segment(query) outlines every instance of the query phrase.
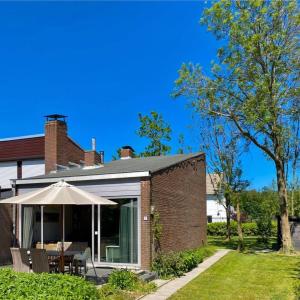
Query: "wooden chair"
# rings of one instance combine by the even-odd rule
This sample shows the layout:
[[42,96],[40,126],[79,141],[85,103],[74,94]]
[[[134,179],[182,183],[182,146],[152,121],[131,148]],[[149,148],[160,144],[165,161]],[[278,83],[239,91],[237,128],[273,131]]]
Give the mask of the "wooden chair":
[[27,249],[19,248],[10,248],[11,253],[13,262],[13,269],[17,272],[24,272],[29,273],[30,271],[30,264],[29,257],[27,251]]
[[49,264],[48,257],[47,253],[45,249],[31,249],[30,252],[31,257],[32,261],[32,269],[34,273],[48,273],[50,272],[50,268]]

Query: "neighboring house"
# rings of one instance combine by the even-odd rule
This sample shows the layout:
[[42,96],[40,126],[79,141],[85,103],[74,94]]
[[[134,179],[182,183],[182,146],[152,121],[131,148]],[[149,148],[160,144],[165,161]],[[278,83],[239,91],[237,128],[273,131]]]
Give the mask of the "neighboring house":
[[216,191],[218,186],[218,178],[219,178],[217,174],[207,174],[206,177],[206,186],[207,208],[207,219],[208,223],[217,222],[226,222],[226,211],[223,204],[225,204],[225,199],[223,195],[219,193],[219,195]]
[[[45,156],[46,175],[15,180],[15,194],[22,194],[49,185],[62,179],[84,190],[113,200],[119,204],[112,206],[67,206],[65,210],[65,240],[73,242],[86,242],[92,249],[93,260],[97,266],[120,266],[134,268],[149,269],[154,254],[153,225],[153,213],[159,214],[159,222],[162,227],[162,235],[159,241],[160,248],[162,252],[177,251],[194,248],[203,245],[206,241],[206,192],[205,155],[201,153],[182,155],[136,158],[132,158],[133,152],[131,147],[123,147],[121,151],[121,159],[89,168],[77,167],[67,170],[62,170],[64,166],[68,166],[68,162],[76,159],[60,159],[66,151],[55,151],[46,143],[46,151],[53,154]],[[28,216],[22,205],[17,206],[17,217],[15,221],[17,242],[22,246],[24,242],[29,243],[33,246],[41,240],[40,223],[41,214],[39,206],[33,209],[33,215]],[[44,243],[50,243],[61,239],[60,231],[62,219],[61,207],[53,206],[44,206]],[[65,122],[60,120],[53,120],[46,123],[46,137],[48,131],[53,133],[52,138],[58,142],[65,138]],[[53,167],[57,169],[57,165],[61,165],[60,172],[51,172]],[[31,233],[28,224],[33,224]],[[23,241],[27,237],[33,237],[29,240]]]
[[[71,168],[75,166],[82,166],[89,167],[100,164],[103,156],[94,150],[89,151],[85,151],[70,138],[67,134],[67,127],[64,116],[58,115],[48,115],[45,127],[45,134],[0,139],[0,199],[11,197],[13,194],[11,179],[21,179],[39,175],[43,175],[47,172],[59,170],[63,168]],[[0,205],[0,265],[10,258],[9,248],[11,245],[13,237],[13,221],[16,217],[16,213],[12,210],[10,205]]]

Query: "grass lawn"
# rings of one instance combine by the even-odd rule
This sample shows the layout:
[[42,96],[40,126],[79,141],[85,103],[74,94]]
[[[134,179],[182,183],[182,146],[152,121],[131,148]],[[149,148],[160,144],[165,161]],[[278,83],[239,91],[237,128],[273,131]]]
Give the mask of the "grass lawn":
[[[259,250],[268,249],[277,250],[277,241],[276,237],[270,238],[269,242],[266,244],[260,241],[258,237],[252,236],[246,236],[245,238],[244,236],[244,241],[245,251],[247,251],[251,252]],[[238,237],[234,236],[232,237],[231,241],[226,241],[225,242],[224,237],[212,236],[208,236],[208,244],[211,245],[215,246],[219,248],[224,248],[236,250],[237,249],[238,241]]]
[[250,299],[276,299],[280,300],[289,299],[296,299],[295,294],[295,285],[299,278],[300,256],[290,256],[290,257],[272,253],[264,254],[256,254],[252,253],[244,254],[234,251],[227,255],[205,272],[191,282],[170,298],[171,300],[180,299],[196,300],[205,299]]
[[[295,286],[300,282],[300,256],[285,256],[275,252],[271,253],[256,253],[253,251],[269,248],[275,248],[276,239],[271,239],[269,245],[265,245],[261,243],[254,237],[249,237],[245,239],[246,253],[240,253],[233,251],[224,257],[209,269],[200,275],[175,294],[169,299],[174,300],[184,299],[189,300],[196,300],[241,299],[246,300],[259,299],[272,299],[277,300],[294,299],[298,299],[295,294]],[[224,248],[236,249],[237,239],[235,238],[230,242],[225,242],[223,238],[215,237],[209,237],[209,243],[216,246]]]

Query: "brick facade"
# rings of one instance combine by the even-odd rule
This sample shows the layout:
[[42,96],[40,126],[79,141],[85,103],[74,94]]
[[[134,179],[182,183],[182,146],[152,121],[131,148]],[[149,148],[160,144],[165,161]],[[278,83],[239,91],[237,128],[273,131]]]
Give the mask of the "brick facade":
[[100,164],[102,163],[100,154],[93,150],[89,151],[85,151],[84,156],[85,165],[88,166],[92,166],[96,164]]
[[101,159],[100,155],[95,151],[85,151],[77,144],[67,135],[67,125],[65,121],[57,120],[52,120],[45,123],[45,170],[46,174],[57,169],[57,165],[68,166],[69,162],[80,164],[84,162],[86,166],[91,166],[100,163]]
[[151,213],[150,209],[151,191],[151,183],[149,179],[145,180],[142,180],[141,183],[141,265],[142,269],[150,269],[151,263],[151,247],[152,249],[151,242],[151,218],[150,213]]
[[11,259],[10,248],[12,245],[13,236],[12,235],[12,205],[8,204],[1,204],[0,207],[0,265],[6,264],[11,262]]
[[162,227],[162,237],[160,241],[161,249],[164,252],[185,250],[201,246],[206,242],[206,229],[207,225],[206,214],[206,178],[205,155],[203,154],[198,157],[188,160],[169,168],[154,174],[151,180],[151,204],[159,214]]

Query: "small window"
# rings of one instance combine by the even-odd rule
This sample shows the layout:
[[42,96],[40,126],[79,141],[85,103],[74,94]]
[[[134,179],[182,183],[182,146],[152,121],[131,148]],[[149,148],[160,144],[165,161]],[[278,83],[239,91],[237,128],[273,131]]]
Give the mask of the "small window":
[[210,215],[207,216],[207,221],[208,223],[212,223],[212,216]]

